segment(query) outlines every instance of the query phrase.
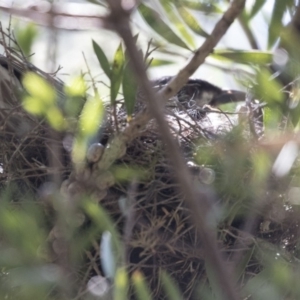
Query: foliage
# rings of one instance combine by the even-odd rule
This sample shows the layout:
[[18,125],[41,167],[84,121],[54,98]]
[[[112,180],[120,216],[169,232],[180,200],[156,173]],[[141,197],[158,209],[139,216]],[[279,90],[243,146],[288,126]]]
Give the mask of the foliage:
[[[92,41],[91,45],[99,64],[110,84],[110,102],[105,104],[91,73],[75,77],[61,90],[58,79],[27,68],[27,64],[18,57],[17,62],[24,65],[22,105],[23,131],[18,127],[13,115],[0,116],[1,127],[10,129],[10,119],[15,131],[3,130],[0,136],[3,143],[0,160],[0,298],[7,299],[127,299],[134,295],[138,299],[155,299],[166,297],[170,299],[191,299],[193,294],[200,299],[223,299],[213,268],[203,259],[202,246],[175,182],[157,128],[152,123],[124,150],[118,137],[144,106],[136,102],[137,84],[122,42],[114,52],[112,60],[97,42]],[[284,40],[284,45],[295,67],[290,68],[290,62],[280,68],[290,79],[288,87],[282,76],[274,77],[273,47],[282,42],[277,32],[286,30],[284,18],[290,11],[293,18],[296,8],[293,1],[275,1],[268,23],[267,49],[258,49],[256,40],[255,18],[267,1],[255,1],[253,6],[244,10],[238,20],[253,50],[216,49],[209,57],[215,61],[236,63],[242,72],[239,81],[246,86],[265,109],[263,123],[265,130],[264,138],[256,135],[254,111],[248,117],[230,115],[239,109],[234,106],[216,130],[202,123],[199,132],[191,132],[194,126],[170,118],[169,123],[186,157],[193,160],[191,167],[195,189],[216,200],[206,218],[226,259],[233,264],[232,281],[238,284],[242,299],[300,299],[300,290],[297,281],[299,273],[299,161],[298,157],[299,103],[299,58],[293,54],[298,41]],[[149,68],[170,63],[179,52],[193,54],[199,39],[204,39],[210,34],[199,16],[208,15],[218,20],[227,6],[227,1],[209,1],[177,0],[140,3],[137,12],[154,37],[144,52],[144,58]],[[29,56],[37,31],[31,24],[16,33],[18,43],[25,56]],[[107,161],[101,161],[104,155],[102,142],[108,151],[121,153],[111,166]],[[152,257],[168,260],[170,256],[177,258],[164,270]],[[156,52],[170,55],[167,60],[150,58],[155,45],[160,45]],[[65,144],[71,135],[73,147],[58,148],[58,144]],[[149,261],[158,268],[149,275]],[[165,205],[154,206],[154,202],[162,197]],[[97,171],[101,163],[110,166],[102,172]],[[127,260],[135,255],[134,259],[145,258],[136,264]],[[149,229],[158,228],[149,235],[143,234]],[[163,245],[156,244],[161,236],[165,240]],[[178,258],[191,255],[187,262]],[[138,231],[134,222],[141,219]],[[102,5],[103,1],[86,1]],[[27,125],[35,129],[26,133]],[[212,123],[215,119],[209,117],[207,123]],[[175,134],[178,123],[180,135]],[[49,141],[44,135],[50,131]],[[139,45],[139,37],[135,36],[136,44]],[[19,113],[19,104],[13,108]],[[61,91],[65,98],[59,99]],[[176,272],[176,265],[182,268]],[[133,240],[138,246],[129,243]]]

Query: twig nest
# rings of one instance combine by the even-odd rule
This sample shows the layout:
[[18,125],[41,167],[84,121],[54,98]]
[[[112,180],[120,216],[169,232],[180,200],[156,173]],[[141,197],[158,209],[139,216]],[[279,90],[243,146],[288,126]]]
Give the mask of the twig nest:
[[100,143],[93,143],[89,148],[87,152],[87,158],[88,162],[93,163],[98,162],[102,156],[104,152],[104,146]]

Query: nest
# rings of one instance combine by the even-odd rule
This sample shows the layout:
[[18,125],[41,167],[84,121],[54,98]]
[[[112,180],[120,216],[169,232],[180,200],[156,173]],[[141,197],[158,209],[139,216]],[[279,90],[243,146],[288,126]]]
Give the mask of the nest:
[[[186,300],[191,298],[200,282],[206,283],[205,261],[201,249],[202,242],[198,238],[198,234],[190,220],[189,212],[173,174],[174,173],[155,123],[152,119],[136,138],[127,145],[126,153],[114,163],[112,172],[120,167],[124,169],[134,166],[138,170],[137,174],[130,182],[118,181],[108,188],[107,195],[96,200],[107,210],[126,243],[126,260],[129,272],[140,270],[146,277],[154,299],[165,299],[159,278],[160,269],[166,270],[177,282]],[[71,173],[72,167],[66,150],[60,168],[50,169],[49,155],[54,147],[62,148],[62,142],[66,134],[57,134],[42,120],[37,119],[24,111],[18,99],[22,89],[19,79],[25,71],[34,71],[51,83],[62,96],[63,84],[52,74],[46,74],[30,64],[12,48],[5,48],[9,56],[0,56],[1,89],[0,110],[1,141],[0,160],[0,183],[2,188],[14,184],[18,192],[15,196],[15,200],[19,201],[24,193],[30,193],[36,197],[36,193],[44,182],[48,180],[50,174],[57,173],[66,177]],[[201,166],[194,163],[194,153],[201,149],[214,149],[224,151],[226,140],[232,131],[236,130],[236,125],[239,121],[237,115],[226,114],[219,110],[207,107],[196,111],[192,109],[181,110],[166,108],[166,118],[190,169],[195,186],[211,193],[218,193],[210,184],[215,180],[211,171],[213,167]],[[299,235],[293,212],[289,211],[284,213],[282,218],[270,218],[271,222],[276,219],[267,233],[260,230],[261,221],[257,222],[253,237],[280,246],[288,241],[288,253],[294,255]],[[219,225],[219,240],[220,248],[229,261],[234,252],[239,251],[238,247],[251,250],[253,243],[244,242],[243,236],[240,232],[242,222],[225,218]],[[81,285],[86,283],[90,277],[101,272],[98,247],[95,247],[94,255],[89,254],[86,260],[86,270],[78,275]],[[109,121],[106,125],[100,141],[104,145],[115,136],[116,127],[126,123],[126,114],[121,107],[117,114],[118,122]],[[243,281],[260,272],[262,266],[257,258],[251,257],[245,267]],[[235,205],[241,195],[219,194],[215,199],[229,207]],[[131,211],[125,216],[119,204],[122,198],[130,202]],[[243,136],[251,135],[251,126],[243,132]],[[85,167],[92,172],[96,172],[92,163]],[[247,168],[242,178],[247,181]],[[261,125],[253,124],[260,127],[258,134],[262,132]],[[278,211],[285,210],[281,204]],[[97,192],[97,188],[92,188],[93,192]],[[240,205],[245,209],[244,204]],[[109,116],[109,120],[114,118]]]

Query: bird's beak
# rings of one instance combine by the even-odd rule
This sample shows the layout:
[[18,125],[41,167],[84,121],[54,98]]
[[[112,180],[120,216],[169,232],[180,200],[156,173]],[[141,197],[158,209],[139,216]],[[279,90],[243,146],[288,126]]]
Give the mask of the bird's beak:
[[228,103],[233,102],[244,102],[246,98],[246,93],[241,91],[231,90],[222,90],[222,93],[215,97],[210,101],[209,105],[213,106],[217,106],[219,105]]

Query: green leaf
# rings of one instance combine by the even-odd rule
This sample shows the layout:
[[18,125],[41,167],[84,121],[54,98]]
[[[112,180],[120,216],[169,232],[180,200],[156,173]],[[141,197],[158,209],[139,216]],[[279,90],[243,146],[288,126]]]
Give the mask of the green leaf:
[[180,4],[181,3],[187,8],[194,10],[201,11],[205,13],[221,13],[224,11],[217,6],[217,5],[210,3],[202,1],[188,0],[180,0]]
[[33,97],[38,99],[43,102],[44,102],[45,105],[51,105],[55,103],[56,99],[56,93],[53,87],[44,79],[40,76],[35,73],[31,72],[29,72],[24,75],[23,80],[23,85],[29,94]]
[[48,107],[44,105],[44,103],[37,98],[29,96],[25,96],[23,99],[23,100],[22,104],[25,110],[34,115],[43,115],[47,108]]
[[38,34],[38,30],[36,25],[34,23],[30,23],[26,26],[22,26],[22,27],[17,26],[14,32],[15,32],[16,39],[23,52],[25,56],[29,56],[31,53],[32,45]]
[[82,136],[87,136],[85,137],[91,136],[96,133],[103,119],[104,114],[104,110],[103,103],[101,99],[98,95],[95,95],[95,97],[92,97],[87,100],[83,108],[79,121],[79,126]]
[[270,278],[270,274],[268,270],[267,269],[263,269],[262,271],[251,278],[249,279],[243,287],[241,292],[243,296],[242,298],[245,299],[254,299],[261,300],[265,299],[280,300],[285,298],[286,291],[279,289],[278,284],[274,283],[274,281]]
[[92,39],[93,47],[94,51],[96,55],[101,66],[101,67],[107,76],[109,79],[111,75],[110,65],[108,60],[104,52],[98,44],[93,40]]
[[81,97],[85,96],[85,95],[87,88],[86,84],[82,76],[79,76],[72,79],[69,84],[64,86],[64,91],[68,96],[73,97]]
[[176,63],[173,61],[165,60],[157,59],[153,59],[151,62],[150,66],[153,67],[158,67],[166,65],[170,65]]
[[135,103],[136,99],[137,85],[134,75],[133,75],[129,65],[128,63],[125,67],[124,72],[122,86],[123,84],[123,92],[125,104],[126,111],[128,116],[131,116],[134,110]]
[[113,244],[114,249],[118,252],[118,256],[120,252],[121,254],[121,247],[120,238],[118,232],[115,227],[114,222],[111,218],[109,213],[100,205],[97,203],[90,201],[86,201],[82,203],[83,208],[85,212],[90,218],[93,223],[99,228],[101,232],[108,231],[111,233],[111,236]]
[[111,104],[114,105],[121,84],[124,66],[124,55],[122,47],[122,46],[121,42],[114,56],[114,58],[111,71],[111,78],[110,76],[111,84]]
[[221,294],[222,296],[222,293],[220,287],[218,283],[215,269],[212,267],[211,266],[206,259],[205,264],[205,268],[207,276],[212,292],[214,295],[214,299],[222,299]]
[[49,123],[55,130],[60,131],[66,128],[66,122],[61,111],[60,110],[57,106],[52,106],[48,108],[46,112],[46,118]]
[[211,54],[211,57],[221,60],[231,60],[235,63],[248,64],[258,64],[262,65],[271,63],[273,58],[273,56],[271,52],[258,51],[254,50],[249,51],[237,50],[215,50],[213,54]]
[[178,7],[177,9],[181,17],[191,30],[195,32],[197,34],[204,37],[208,37],[209,36],[206,31],[204,31],[202,27],[199,24],[195,17],[185,8],[181,6],[182,7]]
[[165,271],[161,271],[160,276],[162,283],[164,289],[168,299],[171,300],[182,300],[183,298],[179,289],[177,285],[173,280],[170,275],[166,272]]
[[178,31],[181,35],[187,42],[190,45],[194,48],[195,48],[195,45],[193,37],[190,34],[186,28],[185,24],[182,21],[178,16],[175,11],[175,7],[173,3],[173,1],[161,0],[160,1],[160,2],[165,11],[168,18],[171,22],[171,24],[175,26]]
[[235,268],[235,271],[236,275],[235,280],[238,281],[246,271],[246,269],[250,261],[250,260],[253,256],[254,251],[255,249],[255,245],[253,245],[247,250],[246,250],[242,258],[239,263]]
[[149,26],[160,35],[169,42],[183,48],[190,50],[188,46],[175,34],[172,30],[161,18],[154,10],[145,5],[141,3],[138,9],[141,15]]
[[277,105],[281,106],[283,103],[284,98],[282,90],[282,85],[276,80],[275,79],[271,80],[271,74],[269,70],[265,69],[261,69],[257,71],[256,79],[257,85],[253,87],[256,93],[256,94],[259,98],[257,99],[262,99],[268,103],[272,105],[279,106]]
[[114,284],[114,300],[126,300],[128,299],[128,295],[129,283],[128,276],[125,268],[119,268],[118,270],[117,268]]
[[145,281],[145,279],[143,275],[140,271],[135,271],[132,275],[133,286],[138,300],[152,300],[151,293]]
[[268,46],[270,48],[271,48],[279,37],[280,35],[280,31],[282,30],[283,26],[282,20],[284,13],[286,9],[286,5],[287,5],[286,1],[279,0],[275,0],[274,7],[273,5],[273,10],[271,20],[269,26]]
[[253,2],[255,3],[254,4],[250,13],[249,14],[249,20],[255,16],[261,9],[265,3],[267,1],[265,0],[257,0]]

